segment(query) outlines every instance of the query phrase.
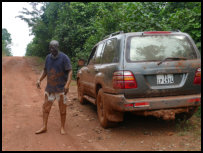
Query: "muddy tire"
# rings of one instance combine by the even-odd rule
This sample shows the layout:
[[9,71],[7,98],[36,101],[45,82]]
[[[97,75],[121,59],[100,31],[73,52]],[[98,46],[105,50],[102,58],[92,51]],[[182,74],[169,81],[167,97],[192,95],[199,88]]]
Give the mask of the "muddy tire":
[[176,121],[185,121],[191,118],[196,111],[198,110],[198,106],[194,107],[190,109],[189,110],[188,112],[184,113],[177,114],[175,118]]
[[78,99],[80,103],[81,104],[85,104],[86,102],[87,101],[83,98],[84,94],[83,91],[83,87],[81,85],[80,80],[78,80],[77,83]]
[[97,96],[97,110],[98,118],[100,123],[103,128],[107,128],[115,126],[115,123],[108,120],[107,115],[106,117],[107,112],[106,114],[107,109],[105,107],[104,100],[103,89],[100,89]]

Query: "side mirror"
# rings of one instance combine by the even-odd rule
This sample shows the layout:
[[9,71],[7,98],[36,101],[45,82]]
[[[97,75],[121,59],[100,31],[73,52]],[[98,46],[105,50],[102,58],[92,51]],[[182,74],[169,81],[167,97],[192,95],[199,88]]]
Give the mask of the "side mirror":
[[79,59],[78,62],[78,66],[81,67],[85,65],[85,60],[83,59]]

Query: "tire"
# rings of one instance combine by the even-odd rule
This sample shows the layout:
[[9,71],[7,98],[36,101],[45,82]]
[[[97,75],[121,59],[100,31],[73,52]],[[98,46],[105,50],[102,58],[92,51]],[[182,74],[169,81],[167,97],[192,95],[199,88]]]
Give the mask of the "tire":
[[100,89],[98,93],[97,97],[96,101],[97,99],[97,113],[99,121],[102,127],[105,128],[113,127],[115,124],[115,123],[108,120],[106,115],[107,113],[107,109],[105,107],[103,92],[103,89]]
[[198,106],[196,106],[191,108],[190,108],[188,112],[177,114],[175,120],[178,121],[186,121],[192,117],[194,113],[198,110]]
[[83,89],[82,85],[81,84],[79,79],[77,82],[78,99],[80,103],[81,104],[85,104],[86,102],[86,100],[82,97],[84,96]]

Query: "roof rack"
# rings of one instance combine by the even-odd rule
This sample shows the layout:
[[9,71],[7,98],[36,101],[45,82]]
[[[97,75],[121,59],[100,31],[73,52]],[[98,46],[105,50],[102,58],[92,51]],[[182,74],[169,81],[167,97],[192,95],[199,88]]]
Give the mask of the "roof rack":
[[113,33],[104,37],[103,39],[109,38],[116,35],[123,33],[125,33],[123,31],[119,31],[114,33]]

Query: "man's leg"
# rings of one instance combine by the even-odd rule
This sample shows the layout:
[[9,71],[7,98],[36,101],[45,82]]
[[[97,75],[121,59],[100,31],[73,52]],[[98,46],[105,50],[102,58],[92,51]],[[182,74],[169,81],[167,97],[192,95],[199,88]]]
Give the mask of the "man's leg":
[[49,113],[51,109],[51,107],[53,103],[54,102],[49,102],[48,99],[47,94],[45,94],[45,101],[43,105],[43,125],[41,129],[35,132],[37,134],[39,134],[47,131],[47,126]]
[[66,108],[67,106],[68,105],[64,104],[64,95],[60,95],[59,103],[59,107],[61,119],[61,134],[66,134],[65,129],[66,114]]

